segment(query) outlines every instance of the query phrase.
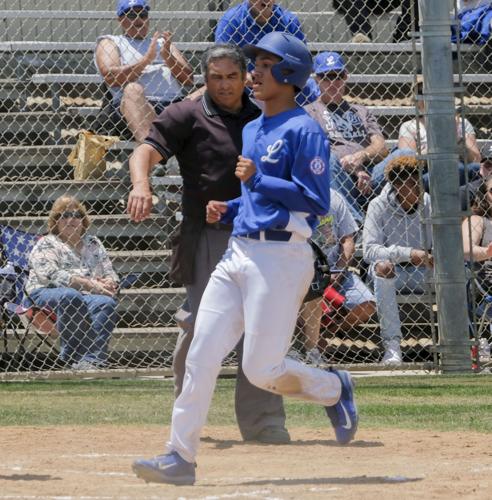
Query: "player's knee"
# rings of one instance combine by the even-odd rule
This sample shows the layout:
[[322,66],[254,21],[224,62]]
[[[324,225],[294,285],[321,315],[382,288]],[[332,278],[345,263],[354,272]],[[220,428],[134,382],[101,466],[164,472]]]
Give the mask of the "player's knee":
[[387,261],[382,261],[384,262],[378,262],[375,266],[375,275],[380,278],[394,278],[395,276],[394,265],[391,263]]
[[263,389],[269,390],[271,388],[273,381],[277,378],[278,374],[278,368],[273,366],[259,366],[252,363],[245,363],[243,359],[243,370],[245,375],[252,384]]

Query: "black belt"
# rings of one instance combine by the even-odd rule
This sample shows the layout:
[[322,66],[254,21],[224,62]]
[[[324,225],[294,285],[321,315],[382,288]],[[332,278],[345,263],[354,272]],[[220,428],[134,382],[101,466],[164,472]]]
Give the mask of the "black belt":
[[292,232],[281,230],[273,230],[266,229],[266,230],[249,233],[242,235],[238,235],[241,237],[253,239],[257,240],[261,240],[263,233],[264,240],[271,241],[282,241],[286,242],[290,240],[292,236]]

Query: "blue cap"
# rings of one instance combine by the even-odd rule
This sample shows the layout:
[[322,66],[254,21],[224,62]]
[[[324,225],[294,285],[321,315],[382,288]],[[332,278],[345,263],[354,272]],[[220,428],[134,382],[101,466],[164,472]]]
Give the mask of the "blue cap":
[[345,72],[345,65],[344,61],[342,57],[339,53],[335,52],[322,52],[317,55],[314,59],[314,73],[319,74],[330,72]]
[[119,17],[123,15],[128,11],[132,9],[139,8],[145,9],[148,11],[150,10],[150,6],[148,4],[147,0],[119,0],[117,6],[117,16]]

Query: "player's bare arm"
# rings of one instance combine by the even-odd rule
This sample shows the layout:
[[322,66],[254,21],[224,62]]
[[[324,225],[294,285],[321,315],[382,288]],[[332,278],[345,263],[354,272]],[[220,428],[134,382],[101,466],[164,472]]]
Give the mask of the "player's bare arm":
[[250,159],[244,157],[240,155],[236,166],[235,175],[243,182],[247,182],[256,172],[256,166],[254,162]]
[[222,201],[210,200],[206,207],[206,222],[212,224],[220,221],[223,215],[227,210],[227,203]]
[[148,144],[142,144],[135,149],[130,159],[130,172],[132,184],[132,189],[129,195],[127,209],[130,219],[135,222],[141,222],[149,217],[152,209],[152,194],[149,179],[151,168],[163,158],[158,151]]

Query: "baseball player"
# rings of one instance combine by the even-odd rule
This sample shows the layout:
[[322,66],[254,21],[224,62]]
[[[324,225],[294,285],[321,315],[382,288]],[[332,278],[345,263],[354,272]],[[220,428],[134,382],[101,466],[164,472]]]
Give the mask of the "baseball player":
[[335,430],[337,442],[344,444],[353,439],[359,422],[349,372],[314,368],[286,357],[300,306],[313,276],[313,253],[307,241],[316,225],[317,216],[327,214],[329,207],[329,146],[322,129],[304,110],[295,104],[295,92],[304,85],[312,69],[312,60],[306,45],[289,34],[274,32],[264,36],[256,45],[246,47],[246,55],[254,59],[253,90],[256,98],[264,102],[264,111],[260,117],[248,123],[243,130],[243,149],[236,168],[236,175],[241,181],[241,197],[227,202],[210,201],[207,206],[207,221],[233,221],[233,230],[227,250],[212,275],[202,298],[196,321],[195,334],[188,355],[183,389],[174,406],[168,452],[148,460],[135,460],[133,469],[137,476],[147,481],[177,484],[193,484],[195,480],[195,462],[201,430],[205,422],[222,360],[234,347],[244,331],[243,369],[250,382],[268,391],[322,404]]

